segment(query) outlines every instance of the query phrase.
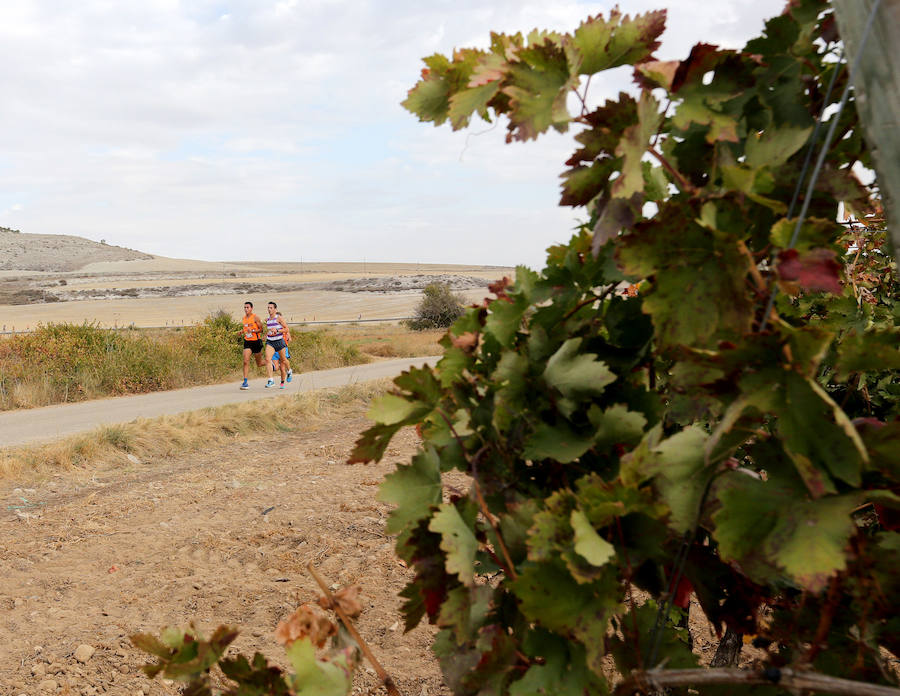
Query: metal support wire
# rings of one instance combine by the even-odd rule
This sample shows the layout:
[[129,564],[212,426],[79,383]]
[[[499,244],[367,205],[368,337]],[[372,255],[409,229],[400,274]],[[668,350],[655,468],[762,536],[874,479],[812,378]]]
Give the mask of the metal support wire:
[[[873,4],[863,33],[860,41],[859,50],[850,69],[847,82],[836,112],[831,120],[830,125],[814,168],[807,186],[806,193],[796,224],[787,248],[792,249],[795,245],[810,205],[815,185],[822,168],[836,130],[837,124],[848,99],[853,80],[864,52],[865,45],[870,34],[879,5],[882,0],[876,0]],[[765,330],[778,290],[777,285],[773,283],[761,322],[759,332]],[[811,142],[807,157],[808,161],[814,143]],[[817,126],[821,121],[827,102],[818,120]],[[791,201],[791,208],[795,205],[795,200]],[[802,182],[802,173],[801,179],[798,183],[798,188]]]

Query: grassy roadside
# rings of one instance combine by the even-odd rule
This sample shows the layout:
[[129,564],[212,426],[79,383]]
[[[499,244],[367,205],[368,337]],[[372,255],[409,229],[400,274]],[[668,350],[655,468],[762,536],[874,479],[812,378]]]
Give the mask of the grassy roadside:
[[[239,379],[241,372],[240,325],[224,312],[209,317],[201,324],[183,329],[114,331],[89,325],[59,324],[45,326],[35,332],[0,339],[0,410],[36,407],[120,395],[166,390]],[[413,332],[401,326],[349,326],[316,330],[294,329],[291,347],[291,365],[297,373],[365,363],[380,358],[421,356],[441,352],[437,342],[443,332]],[[252,373],[262,375],[263,371],[251,363]]]
[[[437,342],[447,332],[443,329],[437,330],[413,331],[403,326],[382,324],[377,326],[361,324],[321,329],[320,333],[335,338],[343,344],[356,349],[364,355],[376,358],[395,358],[414,357],[443,354],[443,349]],[[301,335],[296,330],[293,335]]]
[[0,480],[22,475],[40,477],[68,469],[86,469],[101,461],[106,465],[128,465],[135,460],[145,461],[208,448],[220,442],[239,437],[250,437],[309,428],[327,419],[353,412],[362,415],[370,402],[389,388],[391,380],[378,380],[334,389],[326,389],[200,410],[152,419],[139,419],[128,423],[101,427],[94,430],[53,442],[0,450]]

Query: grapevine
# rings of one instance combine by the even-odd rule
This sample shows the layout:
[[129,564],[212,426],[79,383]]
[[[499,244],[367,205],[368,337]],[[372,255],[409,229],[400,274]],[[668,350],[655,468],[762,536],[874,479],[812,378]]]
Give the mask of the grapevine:
[[[821,0],[794,0],[740,51],[698,43],[683,61],[655,60],[666,12],[589,17],[571,33],[491,34],[490,47],[431,56],[403,106],[425,121],[462,130],[475,118],[506,121],[507,142],[533,140],[548,130],[575,131],[577,146],[562,175],[561,204],[581,210],[586,221],[568,242],[551,247],[540,273],[524,268],[491,287],[493,298],[467,310],[443,339],[445,353],[435,368],[410,369],[369,413],[375,424],[360,437],[350,461],[379,460],[398,429],[418,424],[423,440],[419,453],[386,478],[379,497],[395,505],[386,530],[397,535],[397,552],[416,574],[403,592],[407,629],[426,618],[440,629],[433,644],[448,684],[456,694],[639,693],[669,687],[679,693],[780,693],[783,688],[856,688],[858,693],[892,693],[900,644],[900,538],[895,521],[900,503],[900,338],[895,269],[885,247],[877,187],[863,185],[854,172],[872,165],[852,99],[843,111],[832,110],[848,79],[839,59],[839,34],[829,5]],[[752,638],[766,653],[752,674],[701,679],[681,616],[691,593],[714,630]],[[837,120],[835,139],[813,184],[803,224],[787,214],[820,113]],[[631,65],[637,90],[593,108],[587,86],[600,72]],[[454,469],[469,475],[469,493],[445,487],[443,475]],[[839,201],[853,217],[849,223],[835,219]]]

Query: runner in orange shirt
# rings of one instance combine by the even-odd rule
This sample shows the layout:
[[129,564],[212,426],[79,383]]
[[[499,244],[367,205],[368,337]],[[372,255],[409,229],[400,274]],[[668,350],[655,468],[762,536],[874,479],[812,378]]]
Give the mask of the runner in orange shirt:
[[240,388],[244,390],[250,389],[248,382],[250,359],[251,355],[255,355],[256,365],[261,367],[266,364],[263,352],[263,342],[262,337],[263,325],[259,318],[253,311],[253,303],[248,301],[244,303],[244,316],[242,320],[243,350],[243,382]]

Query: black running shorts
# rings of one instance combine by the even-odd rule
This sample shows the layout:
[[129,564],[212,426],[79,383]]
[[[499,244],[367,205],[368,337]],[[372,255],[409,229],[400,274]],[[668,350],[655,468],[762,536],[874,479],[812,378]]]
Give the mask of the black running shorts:
[[243,349],[250,349],[253,354],[261,353],[263,347],[263,343],[260,339],[254,340],[248,340],[244,339],[243,344]]
[[273,347],[276,352],[280,352],[282,350],[286,348],[286,344],[283,339],[277,339],[273,340],[268,338],[267,343],[268,345]]

